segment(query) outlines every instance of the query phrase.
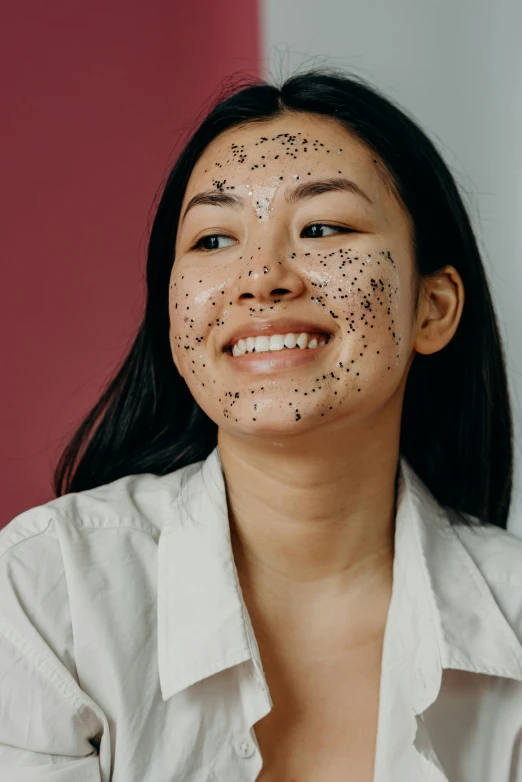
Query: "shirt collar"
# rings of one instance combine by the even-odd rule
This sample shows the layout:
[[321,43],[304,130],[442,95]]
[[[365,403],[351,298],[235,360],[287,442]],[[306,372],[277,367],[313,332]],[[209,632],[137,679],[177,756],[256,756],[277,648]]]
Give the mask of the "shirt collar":
[[[393,588],[390,611],[406,644],[404,650],[413,665],[412,697],[416,715],[425,710],[438,696],[444,667],[522,680],[522,648],[509,624],[498,607],[485,580],[450,523],[448,516],[405,458],[401,455],[396,510]],[[249,659],[262,671],[259,651],[240,587],[231,544],[224,476],[217,446],[205,460],[183,468],[180,487],[171,499],[171,519],[161,530],[158,551],[158,662],[162,696],[165,700],[198,681]]]
[[[398,614],[410,638],[414,640],[412,653],[417,679],[414,691],[414,707],[416,715],[422,713],[438,697],[443,669],[455,669],[522,680],[522,647],[510,625],[498,606],[484,577],[465,547],[450,520],[448,511],[438,502],[405,458],[401,456],[397,501],[393,600],[398,608]],[[468,534],[477,534],[473,528]]]

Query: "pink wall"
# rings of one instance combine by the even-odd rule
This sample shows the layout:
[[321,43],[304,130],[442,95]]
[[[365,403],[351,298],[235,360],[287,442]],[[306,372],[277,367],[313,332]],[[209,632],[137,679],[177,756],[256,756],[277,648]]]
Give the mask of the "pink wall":
[[51,472],[64,440],[98,396],[99,389],[130,342],[142,313],[144,260],[151,205],[179,139],[224,78],[239,71],[257,74],[259,58],[257,7],[255,0],[200,0],[196,3],[168,0],[93,0],[89,2],[18,0],[3,6],[0,40],[2,87],[1,157],[2,355],[0,471],[2,476],[0,527],[21,511],[52,498]]

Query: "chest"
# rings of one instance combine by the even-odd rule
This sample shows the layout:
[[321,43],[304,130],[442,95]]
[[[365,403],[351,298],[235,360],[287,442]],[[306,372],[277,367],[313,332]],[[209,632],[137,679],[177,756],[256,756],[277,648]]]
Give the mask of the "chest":
[[379,708],[379,699],[382,643],[378,642],[351,653],[347,652],[339,658],[304,660],[287,660],[266,653],[262,656],[265,673],[273,702],[273,710],[253,727],[263,758],[263,767],[256,782],[340,782],[372,782],[373,778]]

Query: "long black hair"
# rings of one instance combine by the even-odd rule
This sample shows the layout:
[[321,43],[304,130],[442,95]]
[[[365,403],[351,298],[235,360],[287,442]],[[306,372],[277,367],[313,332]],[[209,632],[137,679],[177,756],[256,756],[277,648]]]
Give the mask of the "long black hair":
[[56,496],[109,483],[123,476],[145,472],[162,475],[207,457],[217,443],[217,426],[197,404],[173,362],[169,340],[168,290],[181,205],[192,169],[209,143],[225,130],[247,123],[270,120],[289,111],[313,113],[338,120],[379,157],[412,219],[417,278],[432,275],[449,263],[460,273],[465,289],[465,303],[457,331],[448,345],[433,355],[416,354],[407,379],[401,423],[400,450],[440,503],[455,511],[453,523],[470,523],[464,514],[506,529],[512,489],[513,459],[512,417],[503,348],[483,264],[467,212],[453,177],[436,148],[412,118],[358,76],[315,70],[292,76],[279,88],[261,81],[236,86],[225,92],[193,133],[166,180],[151,229],[146,273],[147,299],[143,320],[127,356],[64,450],[54,472],[54,489]]

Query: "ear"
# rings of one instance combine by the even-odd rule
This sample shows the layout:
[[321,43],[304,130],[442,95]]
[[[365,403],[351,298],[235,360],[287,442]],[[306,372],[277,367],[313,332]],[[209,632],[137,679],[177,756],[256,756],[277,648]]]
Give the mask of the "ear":
[[465,295],[463,282],[459,274],[453,266],[446,266],[442,271],[422,280],[421,301],[417,318],[417,331],[414,343],[415,350],[419,353],[428,355],[439,351],[451,341],[457,329],[463,311]]

